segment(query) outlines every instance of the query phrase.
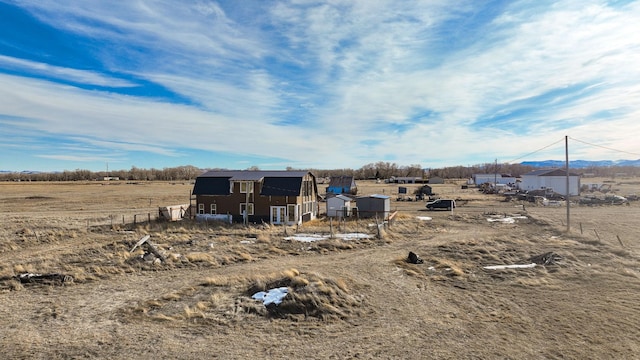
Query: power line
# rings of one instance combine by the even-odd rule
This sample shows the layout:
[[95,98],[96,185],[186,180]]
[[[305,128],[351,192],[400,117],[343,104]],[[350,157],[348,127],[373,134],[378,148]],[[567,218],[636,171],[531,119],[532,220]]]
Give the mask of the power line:
[[512,160],[507,162],[508,163],[512,163],[516,161],[529,156],[546,149],[552,146],[564,141],[565,139],[563,138],[551,144],[545,146],[539,149]]
[[576,139],[572,137],[568,137],[571,139],[584,144],[587,145],[591,146],[605,149],[616,152],[628,154],[636,156],[640,156],[640,154],[612,148],[600,145],[590,143],[582,140]]

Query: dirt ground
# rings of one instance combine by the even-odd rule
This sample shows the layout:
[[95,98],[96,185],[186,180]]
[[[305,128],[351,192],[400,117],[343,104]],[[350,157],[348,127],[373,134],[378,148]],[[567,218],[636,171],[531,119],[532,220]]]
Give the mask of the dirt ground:
[[[91,183],[0,183],[0,347],[4,359],[110,358],[239,359],[637,359],[640,352],[640,241],[640,203],[634,200],[627,205],[570,206],[568,233],[566,207],[548,207],[514,201],[453,185],[433,185],[437,195],[459,200],[455,211],[426,211],[424,201],[397,201],[398,185],[358,182],[359,194],[383,193],[392,196],[393,221],[380,229],[370,219],[330,224],[325,218],[291,228],[257,225],[247,227],[187,221],[164,223],[141,221],[133,226],[128,219],[135,214],[156,214],[159,206],[189,203],[190,183]],[[251,297],[255,292],[286,286],[289,292],[280,305],[265,306]],[[622,196],[640,192],[639,179],[615,179],[614,192]],[[354,239],[331,238],[314,242],[297,241],[292,235],[330,234],[367,234]],[[146,243],[132,249],[145,234],[164,259],[151,255]],[[524,265],[538,263],[528,268],[485,269],[493,265]],[[424,261],[416,265],[405,261],[410,250]],[[20,278],[20,274],[33,274],[32,282]]]

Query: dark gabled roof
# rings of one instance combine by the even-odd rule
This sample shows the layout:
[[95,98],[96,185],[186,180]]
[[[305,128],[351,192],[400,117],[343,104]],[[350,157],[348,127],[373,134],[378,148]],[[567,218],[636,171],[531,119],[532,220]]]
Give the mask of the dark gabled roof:
[[194,188],[192,194],[195,195],[230,195],[230,188],[229,177],[201,177],[196,178]]
[[295,196],[300,195],[302,181],[302,177],[265,177],[260,195],[269,196]]
[[307,171],[268,171],[252,170],[222,171],[215,170],[207,172],[196,178],[193,195],[230,195],[230,181],[262,181],[263,183],[260,195],[271,196],[296,196],[300,194],[302,181],[303,177],[310,173]]
[[221,171],[215,170],[213,171],[209,171],[199,176],[198,178],[205,177],[221,177],[229,179],[231,181],[256,181],[266,177],[304,177],[309,171],[281,171],[243,170],[223,170]]
[[329,185],[329,187],[350,188],[354,185],[354,181],[353,176],[349,176],[344,175],[340,176],[335,176],[331,177]]
[[[566,176],[567,173],[565,169],[538,169],[540,170],[535,170],[523,175],[530,176]],[[569,172],[569,176],[579,176],[581,175],[575,173]]]

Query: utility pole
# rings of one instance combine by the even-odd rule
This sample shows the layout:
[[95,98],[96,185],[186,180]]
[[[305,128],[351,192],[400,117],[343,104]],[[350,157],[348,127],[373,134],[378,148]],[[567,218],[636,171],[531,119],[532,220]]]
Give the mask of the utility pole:
[[570,190],[569,169],[568,140],[568,136],[565,136],[565,160],[566,182],[566,218],[567,226],[566,230],[568,234],[570,231]]

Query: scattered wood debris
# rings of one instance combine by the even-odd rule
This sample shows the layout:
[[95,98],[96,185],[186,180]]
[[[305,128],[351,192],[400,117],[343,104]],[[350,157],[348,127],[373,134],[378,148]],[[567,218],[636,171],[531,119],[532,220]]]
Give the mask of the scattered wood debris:
[[16,276],[17,279],[23,284],[30,284],[34,283],[52,285],[62,285],[70,283],[73,283],[74,280],[72,276],[58,273],[44,274],[24,273]]
[[[166,261],[166,257],[162,254],[154,244],[149,241],[150,237],[150,235],[146,235],[140,239],[134,246],[130,251],[131,254],[135,249],[144,245],[148,248],[148,253],[152,254],[163,262]],[[150,260],[153,261],[153,259]]]
[[553,265],[562,260],[561,256],[552,252],[548,252],[543,254],[535,256],[527,259],[533,263],[540,265]]

